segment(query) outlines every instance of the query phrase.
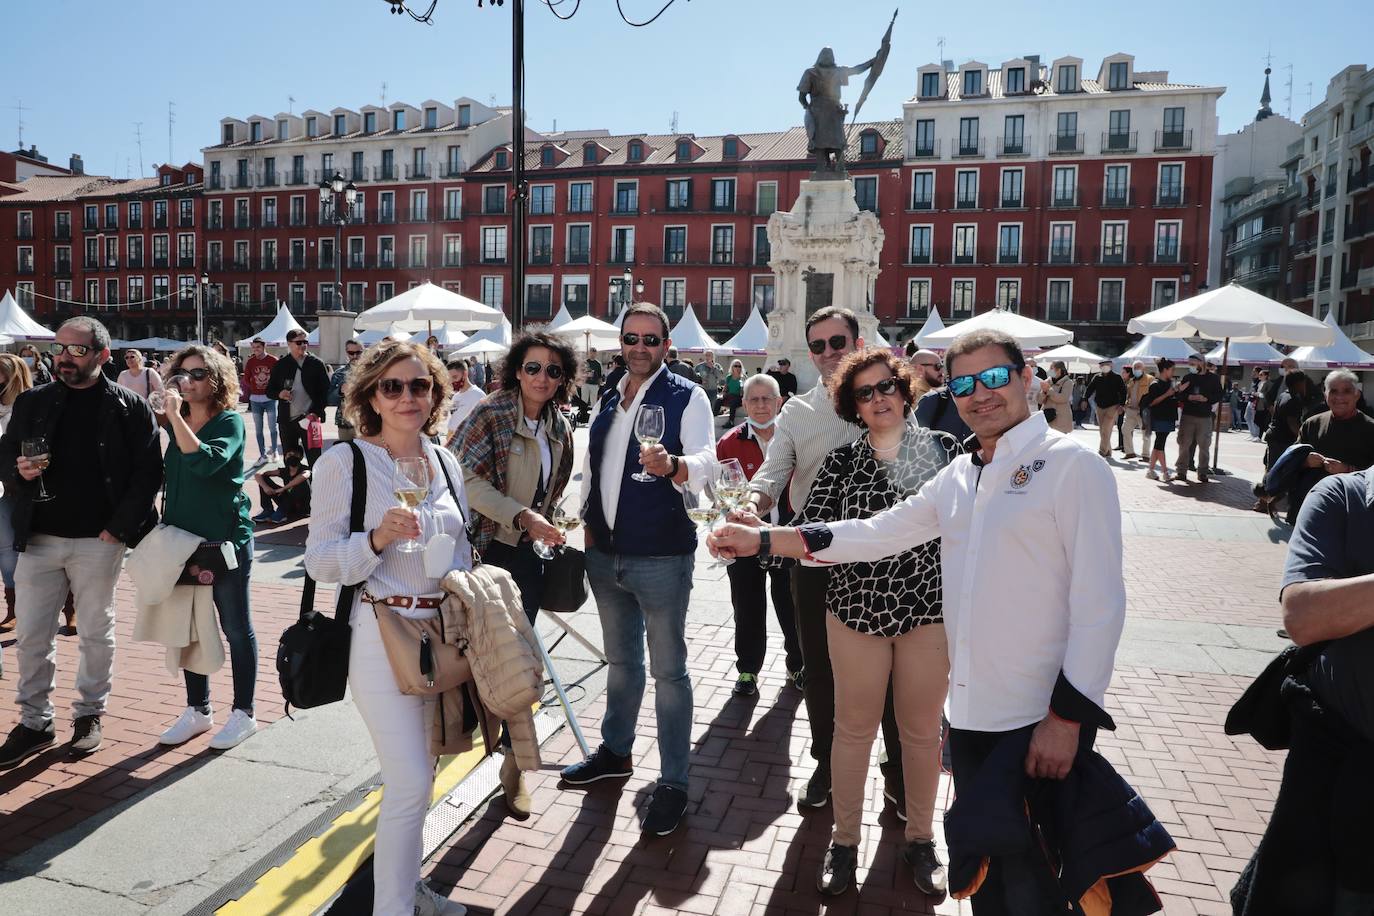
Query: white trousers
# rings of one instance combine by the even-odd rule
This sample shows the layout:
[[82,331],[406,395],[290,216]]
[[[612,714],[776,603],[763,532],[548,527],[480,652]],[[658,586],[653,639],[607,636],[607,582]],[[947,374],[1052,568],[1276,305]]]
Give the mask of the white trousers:
[[436,759],[429,754],[426,699],[400,693],[382,643],[377,621],[370,607],[360,603],[353,610],[354,622],[350,651],[349,684],[353,699],[370,733],[378,758],[384,786],[377,825],[373,861],[374,883],[374,916],[413,916],[416,882],[420,880],[423,823],[430,806]]

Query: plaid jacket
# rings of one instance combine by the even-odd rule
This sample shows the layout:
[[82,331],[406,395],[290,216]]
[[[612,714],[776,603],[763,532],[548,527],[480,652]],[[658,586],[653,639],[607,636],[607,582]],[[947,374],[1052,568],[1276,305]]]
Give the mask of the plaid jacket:
[[[493,392],[478,404],[461,427],[453,448],[464,470],[483,478],[502,492],[506,492],[506,474],[511,444],[522,415],[519,390]],[[558,441],[562,446],[562,457],[557,467],[553,468],[545,505],[557,505],[571,477],[573,465],[572,429],[554,403],[546,404],[542,419],[552,444]],[[498,528],[496,522],[474,511],[475,530],[470,533],[470,540],[479,555],[484,553]]]

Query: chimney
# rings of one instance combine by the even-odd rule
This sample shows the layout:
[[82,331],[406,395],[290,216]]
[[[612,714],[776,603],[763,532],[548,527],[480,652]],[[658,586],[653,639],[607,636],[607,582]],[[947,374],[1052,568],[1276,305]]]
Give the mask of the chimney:
[[69,159],[69,170],[76,175],[84,175],[84,165],[81,155],[73,153]]
[[946,59],[942,61],[943,70],[948,73],[955,72],[957,68],[953,59]]

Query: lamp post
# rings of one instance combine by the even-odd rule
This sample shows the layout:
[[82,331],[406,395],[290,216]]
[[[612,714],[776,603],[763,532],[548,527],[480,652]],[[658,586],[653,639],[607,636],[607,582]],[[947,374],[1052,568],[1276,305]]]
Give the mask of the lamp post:
[[1185,268],[1181,275],[1181,294],[1178,299],[1188,299],[1187,290],[1192,280],[1192,274],[1190,269]]
[[196,341],[201,344],[205,343],[204,303],[210,280],[208,273],[204,271],[195,287],[196,331]]
[[608,318],[614,318],[618,308],[631,304],[634,300],[631,293],[642,298],[645,289],[645,285],[642,279],[636,282],[631,270],[628,267],[620,278],[612,278],[609,282],[609,293]]
[[[336,242],[334,251],[335,269],[335,309],[343,309],[343,303],[341,235],[343,226],[351,219],[358,192],[352,181],[346,181],[337,170],[332,177],[320,184],[319,193],[321,205],[327,209],[326,219],[332,220],[336,227]],[[339,196],[344,198],[340,206]]]

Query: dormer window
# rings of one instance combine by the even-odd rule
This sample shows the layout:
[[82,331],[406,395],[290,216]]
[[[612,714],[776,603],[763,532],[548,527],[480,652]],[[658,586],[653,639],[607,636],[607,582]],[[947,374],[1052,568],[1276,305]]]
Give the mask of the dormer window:
[[404,110],[398,110],[393,113],[393,130],[401,131],[406,129],[406,122]]
[[860,155],[863,157],[876,157],[879,153],[879,138],[876,131],[869,130],[862,133],[860,137]]
[[965,70],[963,76],[963,86],[962,95],[966,97],[979,96],[983,94],[983,71],[976,69]]
[[342,114],[338,114],[334,116],[333,132],[336,136],[343,135],[346,131],[346,116]]
[[631,162],[638,162],[643,160],[643,145],[640,141],[636,140],[629,143],[627,151],[627,159]]
[[676,156],[678,162],[690,162],[692,158],[692,147],[690,141],[682,139],[677,142]]
[[165,173],[160,176],[160,185],[165,186],[170,186],[171,182],[171,175]]
[[1130,88],[1129,77],[1129,67],[1128,63],[1124,61],[1112,62],[1109,65],[1109,71],[1108,90],[1120,90]]
[[426,129],[436,129],[438,125],[437,121],[438,117],[438,109],[434,107],[425,108],[424,117],[424,124]]
[[222,142],[225,144],[230,144],[235,142],[234,135],[234,124],[225,124],[223,127],[223,137]]
[[458,128],[465,128],[469,127],[471,123],[471,106],[467,104],[463,104],[458,106]]
[[1004,94],[1017,94],[1026,92],[1026,72],[1024,67],[1016,67],[1007,69],[1006,82],[1004,89]]
[[934,98],[941,96],[941,80],[942,74],[938,72],[927,72],[921,74],[920,93],[920,97],[925,98]]
[[583,165],[589,165],[596,164],[598,161],[597,145],[589,143],[584,145],[583,156]]
[[193,171],[188,171],[185,176],[185,184],[194,184],[200,179],[197,173]]
[[289,137],[289,122],[285,119],[279,119],[277,122],[277,139],[280,141],[286,141]]
[[555,163],[555,152],[553,146],[546,146],[541,149],[540,158],[540,163],[542,167],[552,167]]
[[499,170],[506,170],[509,166],[509,154],[505,151],[498,151],[495,155],[495,168]]
[[739,144],[737,138],[730,137],[723,140],[723,157],[727,159],[737,159],[739,156]]
[[317,121],[316,117],[312,116],[306,118],[306,135],[308,138],[312,138],[316,137],[318,132],[317,125]]
[[255,121],[250,124],[250,138],[251,142],[261,142],[263,136],[262,127],[262,122]]
[[376,132],[377,126],[376,112],[369,112],[364,113],[364,132],[370,134]]
[[1055,90],[1060,93],[1067,93],[1080,91],[1077,65],[1060,65],[1058,73],[1058,79]]

